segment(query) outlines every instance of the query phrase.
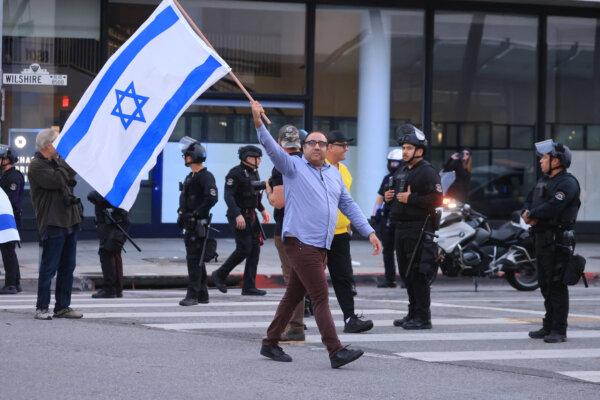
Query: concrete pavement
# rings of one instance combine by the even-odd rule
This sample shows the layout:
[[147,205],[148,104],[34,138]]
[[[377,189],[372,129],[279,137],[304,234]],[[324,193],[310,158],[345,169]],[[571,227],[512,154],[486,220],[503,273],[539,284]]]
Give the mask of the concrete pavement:
[[[126,244],[126,252],[123,256],[125,283],[127,287],[181,287],[186,284],[187,272],[183,239],[135,239],[143,251],[138,253],[130,244]],[[98,241],[93,241],[79,241],[77,253],[77,266],[75,272],[77,287],[84,290],[93,290],[95,285],[102,281],[98,255]],[[351,250],[353,259],[355,276],[358,284],[373,284],[384,275],[382,256],[372,257],[370,244],[366,241],[358,240],[352,242]],[[269,238],[262,247],[257,280],[257,285],[264,288],[281,286],[283,282],[279,259],[273,241]],[[37,274],[40,250],[36,242],[23,243],[17,252],[21,266],[22,281],[25,287],[32,288],[37,285]],[[587,258],[586,273],[589,281],[594,280],[600,276],[600,245],[593,243],[580,243],[577,248],[577,252]],[[209,274],[221,265],[233,250],[235,245],[234,239],[218,239],[218,262],[207,263],[207,269]],[[234,270],[229,284],[235,285],[240,279],[244,268],[243,263]]]

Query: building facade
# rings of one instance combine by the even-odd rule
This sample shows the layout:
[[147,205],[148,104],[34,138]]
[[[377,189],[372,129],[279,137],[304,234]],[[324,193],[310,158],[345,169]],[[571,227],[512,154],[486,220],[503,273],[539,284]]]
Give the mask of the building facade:
[[[572,171],[583,185],[579,232],[591,236],[600,226],[600,175],[595,170],[600,167],[600,3],[592,1],[516,1],[512,2],[427,0],[415,1],[295,1],[179,0],[251,93],[266,106],[274,135],[282,124],[292,123],[307,130],[341,130],[355,139],[346,161],[354,177],[353,195],[367,215],[371,212],[378,187],[385,172],[387,152],[396,145],[396,128],[407,121],[423,129],[431,143],[429,158],[438,169],[457,148],[468,147],[473,151],[473,167],[470,200],[473,207],[494,219],[504,219],[521,205],[538,174],[533,142],[552,137],[570,146],[574,153]],[[33,139],[40,128],[62,125],[103,64],[152,12],[159,0],[4,0],[2,15],[2,64],[3,74],[1,128],[3,144],[9,142],[20,156],[18,167],[25,171],[34,150]],[[140,194],[131,212],[136,235],[159,236],[174,235],[179,182],[186,174],[176,142],[183,136],[192,136],[207,145],[208,165],[222,191],[226,172],[237,163],[237,147],[256,141],[247,100],[227,76],[197,100],[182,116],[156,167],[143,182]],[[28,194],[24,203],[25,236],[35,230]],[[216,223],[225,223],[225,203],[221,200],[213,210]],[[267,179],[271,166],[265,157],[259,172]],[[80,181],[76,192],[84,199],[90,186]],[[92,218],[93,206],[85,203],[85,215]]]

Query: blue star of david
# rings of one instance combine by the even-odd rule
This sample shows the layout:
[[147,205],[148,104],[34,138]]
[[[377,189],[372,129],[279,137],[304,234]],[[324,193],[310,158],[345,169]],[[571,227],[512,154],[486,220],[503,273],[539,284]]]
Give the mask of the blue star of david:
[[[125,91],[115,89],[117,102],[111,113],[113,115],[119,117],[124,128],[127,129],[133,121],[147,122],[146,121],[142,111],[143,106],[145,105],[149,98],[149,97],[138,95],[135,91],[134,84],[132,81]],[[130,114],[125,114],[122,109],[122,103],[125,98],[131,98],[135,104],[135,110]]]

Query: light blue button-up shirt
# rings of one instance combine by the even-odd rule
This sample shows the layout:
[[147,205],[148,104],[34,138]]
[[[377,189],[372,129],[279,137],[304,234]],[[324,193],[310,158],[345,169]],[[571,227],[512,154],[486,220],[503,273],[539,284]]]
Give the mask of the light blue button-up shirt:
[[353,225],[361,235],[368,237],[373,231],[366,218],[345,187],[339,170],[329,164],[325,164],[319,170],[310,163],[307,159],[288,155],[273,138],[263,124],[257,130],[258,141],[262,144],[277,170],[283,174],[285,205],[285,211],[282,232],[282,237],[292,236],[304,243],[315,247],[329,249],[334,235],[338,209],[349,218]]

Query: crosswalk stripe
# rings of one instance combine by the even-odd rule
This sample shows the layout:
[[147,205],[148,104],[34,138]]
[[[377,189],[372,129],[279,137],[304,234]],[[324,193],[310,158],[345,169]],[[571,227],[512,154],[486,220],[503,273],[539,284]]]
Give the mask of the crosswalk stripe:
[[[265,328],[270,325],[270,321],[247,321],[245,322],[217,322],[203,323],[177,323],[155,324],[144,324],[144,326],[161,329],[170,330],[194,330],[217,329],[261,328]],[[516,320],[502,319],[466,319],[439,319],[435,320],[436,325],[443,325],[494,324],[518,324],[522,322]],[[393,326],[393,320],[373,320],[375,327],[389,327]],[[307,327],[316,328],[317,326],[315,320],[305,321]],[[343,327],[344,323],[340,320],[333,321],[337,327]],[[331,314],[338,315],[342,315],[342,311],[337,310]],[[240,312],[240,316],[246,316],[245,312]]]
[[[276,310],[257,311],[245,310],[243,311],[179,311],[163,312],[116,312],[94,313],[85,313],[84,317],[87,319],[130,318],[171,318],[194,317],[247,317],[264,316],[273,317]],[[389,315],[398,313],[398,311],[389,309],[376,309],[374,310],[364,310],[363,312],[375,315],[387,314]],[[343,315],[342,311],[338,309],[331,310],[333,315]]]
[[575,349],[534,350],[511,350],[489,351],[467,351],[445,352],[414,352],[394,353],[398,356],[430,362],[478,361],[502,360],[539,359],[599,358],[600,356],[600,348],[579,348]]
[[[433,333],[407,333],[379,334],[369,333],[362,335],[340,335],[339,338],[342,342],[410,342],[433,341],[479,341],[490,340],[494,341],[501,340],[531,340],[528,336],[528,332],[518,331],[520,332],[455,332]],[[569,331],[569,338],[600,338],[600,330],[580,330],[578,331]],[[318,335],[310,335],[306,337],[306,343],[320,343],[322,339]]]
[[557,371],[557,373],[574,378],[585,381],[596,383],[600,383],[600,371]]

